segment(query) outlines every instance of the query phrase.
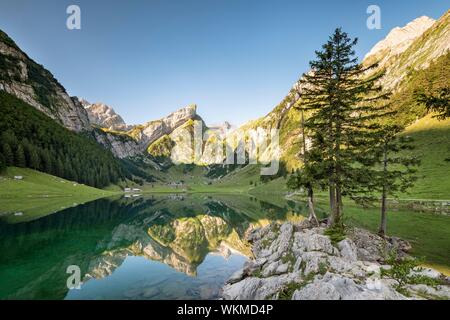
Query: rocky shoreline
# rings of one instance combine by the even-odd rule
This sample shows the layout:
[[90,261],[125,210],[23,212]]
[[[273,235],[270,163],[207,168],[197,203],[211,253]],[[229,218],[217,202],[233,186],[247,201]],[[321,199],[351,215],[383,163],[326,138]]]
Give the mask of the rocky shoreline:
[[260,300],[269,299],[316,300],[389,300],[418,299],[450,299],[450,278],[433,269],[420,267],[407,253],[411,248],[408,242],[393,237],[386,240],[364,229],[354,228],[347,228],[344,236],[337,237],[329,234],[324,223],[317,227],[312,227],[306,219],[298,224],[287,223],[281,224],[272,224],[248,233],[247,240],[251,243],[254,258],[245,263],[244,267],[230,277],[223,289],[223,299],[232,300]]

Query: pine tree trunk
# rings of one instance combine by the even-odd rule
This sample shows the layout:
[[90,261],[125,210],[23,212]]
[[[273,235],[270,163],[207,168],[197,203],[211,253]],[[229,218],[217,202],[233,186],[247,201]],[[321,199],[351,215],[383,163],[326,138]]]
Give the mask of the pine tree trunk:
[[383,188],[381,203],[381,220],[379,229],[378,234],[384,238],[386,234],[387,220],[387,215],[386,196],[386,191],[384,187]]
[[342,209],[342,198],[341,193],[340,186],[336,186],[336,200],[335,209],[336,213],[335,214],[335,219],[334,224],[336,225],[341,223]]
[[308,189],[308,200],[309,216],[308,220],[316,225],[320,224],[319,223],[317,217],[315,213],[314,206],[314,195],[312,187],[310,186]]
[[[308,203],[309,215],[308,220],[316,225],[320,225],[319,224],[314,208],[314,193],[313,188],[311,183],[309,183],[307,188],[308,196]],[[302,131],[303,153],[303,158],[306,165],[307,158],[306,160],[306,139],[304,127],[304,113],[302,108],[301,111],[301,125]]]
[[380,225],[378,233],[380,236],[385,237],[386,233],[387,225],[387,189],[386,185],[387,165],[387,147],[386,144],[384,150],[383,171],[383,186],[382,190],[381,207],[381,218]]
[[333,183],[330,183],[329,189],[329,193],[330,211],[330,215],[328,221],[328,225],[332,225],[335,223],[336,213],[336,197],[335,188]]

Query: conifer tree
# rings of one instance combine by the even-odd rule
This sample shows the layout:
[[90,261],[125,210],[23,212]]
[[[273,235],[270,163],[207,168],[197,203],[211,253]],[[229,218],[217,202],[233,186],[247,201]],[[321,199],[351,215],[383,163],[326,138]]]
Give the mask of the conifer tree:
[[445,87],[440,90],[437,94],[433,95],[428,95],[423,92],[416,93],[416,98],[419,103],[423,103],[426,107],[428,111],[436,113],[435,117],[441,120],[443,120],[450,117],[450,87]]
[[55,169],[55,175],[60,177],[63,176],[64,170],[64,168],[61,159],[58,157],[55,162],[54,171]]
[[301,89],[301,102],[303,109],[308,110],[309,116],[304,123],[311,139],[311,146],[310,153],[315,156],[308,160],[309,166],[314,167],[316,172],[320,174],[320,183],[326,183],[329,191],[330,209],[329,225],[338,225],[342,224],[342,197],[347,196],[356,200],[362,192],[367,192],[367,185],[370,175],[370,165],[374,164],[367,159],[368,151],[376,142],[376,132],[381,128],[375,121],[385,114],[386,106],[384,102],[388,95],[382,92],[381,87],[375,83],[382,76],[381,72],[369,75],[376,64],[363,67],[358,62],[353,49],[358,39],[351,39],[339,27],[320,51],[316,51],[317,59],[310,62],[311,71],[303,76],[300,81]]
[[29,148],[28,162],[28,166],[33,169],[39,169],[40,165],[40,159],[37,151],[35,147],[31,146],[30,150]]
[[311,158],[314,156],[310,150],[308,150],[307,146],[305,126],[304,115],[304,111],[301,105],[295,105],[295,109],[300,110],[301,116],[301,124],[302,146],[302,159],[303,167],[291,175],[287,183],[288,188],[293,189],[298,189],[302,188],[306,190],[308,202],[308,207],[309,215],[308,220],[314,224],[318,225],[318,220],[315,212],[314,203],[314,188],[320,180],[320,173],[318,172],[316,167],[312,166],[309,160]]
[[6,168],[6,163],[4,158],[2,154],[0,152],[0,173],[3,172]]
[[24,151],[22,144],[19,144],[15,150],[14,163],[17,167],[26,167],[26,163]]
[[383,237],[386,235],[387,225],[387,200],[388,196],[394,196],[399,192],[406,192],[413,184],[417,179],[415,173],[417,172],[416,167],[420,164],[420,160],[416,157],[410,155],[406,152],[414,149],[411,138],[398,135],[402,131],[401,127],[394,125],[386,125],[379,135],[379,144],[376,151],[379,164],[381,168],[378,172],[376,178],[372,180],[372,184],[381,192],[381,216],[378,234]]
[[4,142],[2,145],[2,152],[4,159],[5,164],[6,166],[10,166],[14,165],[14,156],[10,146],[8,143]]

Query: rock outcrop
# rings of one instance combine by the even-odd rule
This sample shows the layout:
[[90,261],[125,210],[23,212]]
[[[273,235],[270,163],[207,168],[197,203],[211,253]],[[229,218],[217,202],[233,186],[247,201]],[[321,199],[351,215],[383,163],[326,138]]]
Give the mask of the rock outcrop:
[[192,120],[197,117],[196,109],[196,105],[190,105],[172,113],[167,116],[159,120],[147,122],[147,123],[141,126],[137,126],[133,131],[132,134],[138,142],[142,150],[146,150],[149,145],[157,140],[163,136],[172,133],[176,129],[184,124],[190,120]]
[[117,133],[104,131],[100,129],[93,130],[93,134],[97,142],[107,149],[111,151],[113,155],[121,159],[136,156],[142,154],[142,151],[138,143],[132,138],[124,133]]
[[76,98],[69,96],[64,88],[53,76],[49,71],[29,58],[4,32],[0,30],[0,89],[19,98],[47,115],[69,129],[78,132],[85,130],[90,130],[90,125],[87,112]]
[[354,300],[358,299],[383,300],[450,298],[449,278],[432,269],[426,268],[412,267],[409,276],[404,279],[398,279],[395,272],[388,272],[395,267],[387,264],[386,256],[396,253],[398,258],[405,255],[404,249],[409,249],[408,243],[397,238],[385,240],[365,230],[356,228],[351,230],[344,239],[335,244],[324,233],[325,227],[309,228],[306,221],[296,225],[285,223],[281,226],[273,224],[249,233],[248,241],[252,242],[254,258],[246,263],[243,269],[238,271],[228,280],[228,284],[223,289],[223,299],[283,299],[306,300]]
[[128,126],[120,115],[117,114],[112,107],[102,103],[94,103],[92,104],[83,99],[82,103],[86,110],[88,114],[89,119],[91,123],[100,127],[110,129],[108,130],[123,131],[127,131],[132,128],[132,126]]

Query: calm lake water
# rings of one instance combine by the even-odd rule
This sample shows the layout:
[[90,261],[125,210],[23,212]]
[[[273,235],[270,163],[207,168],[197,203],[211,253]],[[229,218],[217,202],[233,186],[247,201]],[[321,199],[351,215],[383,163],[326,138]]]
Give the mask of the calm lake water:
[[[308,209],[292,201],[282,201],[276,204],[242,196],[207,196],[203,195],[183,196],[168,195],[151,197],[103,199],[68,209],[28,222],[10,224],[0,219],[0,299],[216,299],[220,297],[220,291],[227,278],[244,264],[250,254],[250,248],[244,240],[246,233],[253,227],[261,226],[273,220],[301,220]],[[81,289],[68,289],[67,280],[72,275],[67,273],[67,268],[74,265],[80,267]]]

